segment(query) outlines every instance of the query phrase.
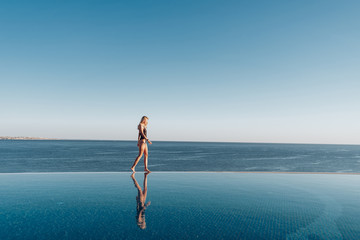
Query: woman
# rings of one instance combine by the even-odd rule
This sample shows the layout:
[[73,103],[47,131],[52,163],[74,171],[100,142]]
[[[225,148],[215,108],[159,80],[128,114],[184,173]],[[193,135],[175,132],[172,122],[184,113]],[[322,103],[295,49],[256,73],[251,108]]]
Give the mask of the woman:
[[143,116],[138,126],[139,133],[138,136],[138,142],[137,146],[139,147],[139,153],[137,157],[134,162],[133,166],[131,168],[132,171],[135,172],[135,167],[139,161],[143,154],[144,154],[144,171],[146,172],[150,172],[147,165],[148,165],[148,147],[146,141],[150,143],[148,144],[152,144],[152,143],[147,137],[147,129],[146,129],[148,122],[148,117],[144,116]]

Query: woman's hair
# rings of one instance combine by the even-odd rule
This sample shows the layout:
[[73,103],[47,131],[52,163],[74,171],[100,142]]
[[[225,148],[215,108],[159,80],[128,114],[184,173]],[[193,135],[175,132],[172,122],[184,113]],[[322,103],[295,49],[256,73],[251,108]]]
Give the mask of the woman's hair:
[[147,116],[143,116],[141,119],[140,123],[144,123],[142,122],[146,121],[144,120],[149,118]]

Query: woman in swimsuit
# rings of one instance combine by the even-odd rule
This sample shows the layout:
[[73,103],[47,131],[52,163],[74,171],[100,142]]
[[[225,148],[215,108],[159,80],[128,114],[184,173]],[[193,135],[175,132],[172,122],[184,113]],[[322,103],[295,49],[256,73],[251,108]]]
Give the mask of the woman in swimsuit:
[[152,144],[152,143],[147,137],[147,129],[146,129],[148,122],[148,117],[144,116],[143,116],[138,126],[139,133],[138,136],[138,141],[137,145],[139,148],[139,153],[137,157],[134,162],[133,166],[131,168],[132,171],[135,172],[135,167],[139,161],[143,154],[144,154],[144,171],[146,172],[150,172],[147,165],[148,165],[148,147],[146,141],[150,143],[148,144]]

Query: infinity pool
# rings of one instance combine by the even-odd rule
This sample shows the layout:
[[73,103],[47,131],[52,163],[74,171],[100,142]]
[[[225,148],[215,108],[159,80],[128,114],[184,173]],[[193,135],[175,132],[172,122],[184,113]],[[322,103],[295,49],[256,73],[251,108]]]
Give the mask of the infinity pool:
[[227,173],[205,172],[192,173],[178,172],[156,172],[146,175],[139,173],[132,175],[128,173],[66,173],[0,174],[0,239],[360,239],[360,175],[326,174]]

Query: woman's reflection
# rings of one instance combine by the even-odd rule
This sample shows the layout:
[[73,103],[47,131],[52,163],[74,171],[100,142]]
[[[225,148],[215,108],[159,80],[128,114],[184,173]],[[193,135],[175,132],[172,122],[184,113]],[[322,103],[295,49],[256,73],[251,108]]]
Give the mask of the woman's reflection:
[[138,194],[136,198],[137,202],[137,213],[136,217],[137,225],[140,227],[138,228],[144,229],[146,228],[145,215],[145,209],[149,206],[151,202],[149,200],[149,202],[145,204],[147,195],[147,177],[149,173],[150,172],[144,173],[143,191],[135,178],[135,172],[131,175],[132,181],[133,179],[134,184],[138,191]]

